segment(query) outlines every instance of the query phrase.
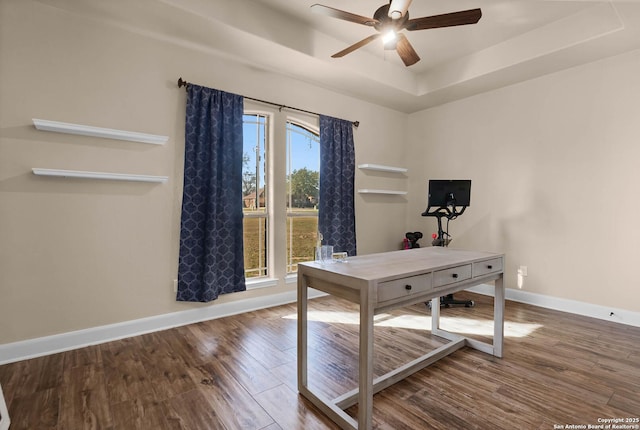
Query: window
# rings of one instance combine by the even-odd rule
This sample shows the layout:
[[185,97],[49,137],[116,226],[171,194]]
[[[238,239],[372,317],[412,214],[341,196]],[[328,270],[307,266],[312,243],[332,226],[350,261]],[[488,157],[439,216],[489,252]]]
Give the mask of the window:
[[287,125],[287,273],[293,273],[297,271],[297,262],[314,260],[318,228],[319,166],[319,134],[304,126],[288,120]]
[[246,278],[268,276],[267,268],[268,212],[266,165],[266,145],[267,117],[263,115],[243,115],[243,174],[242,178],[243,206],[244,253],[245,273]]
[[245,104],[243,163],[244,248],[245,274],[248,281],[264,278],[281,278],[296,272],[298,262],[314,260],[317,240],[319,172],[319,137],[316,117],[307,121],[278,112],[268,112],[250,111]]

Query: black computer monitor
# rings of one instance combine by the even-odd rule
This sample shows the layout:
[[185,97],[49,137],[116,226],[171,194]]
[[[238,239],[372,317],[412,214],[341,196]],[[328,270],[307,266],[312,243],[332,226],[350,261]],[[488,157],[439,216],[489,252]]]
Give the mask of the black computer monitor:
[[458,207],[466,207],[470,206],[470,196],[471,180],[429,180],[428,207],[445,207],[449,206]]

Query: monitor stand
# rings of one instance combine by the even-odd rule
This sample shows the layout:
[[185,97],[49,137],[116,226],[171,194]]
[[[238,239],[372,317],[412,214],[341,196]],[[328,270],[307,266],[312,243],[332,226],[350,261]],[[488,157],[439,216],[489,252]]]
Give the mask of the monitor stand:
[[[432,246],[436,246],[447,247],[451,240],[448,236],[450,235],[442,229],[442,217],[451,220],[464,213],[466,206],[465,206],[458,212],[455,206],[453,207],[440,207],[430,212],[431,207],[428,207],[426,211],[422,213],[422,216],[436,217],[437,219],[438,230],[437,235],[432,242]],[[440,306],[447,308],[456,305],[467,307],[472,307],[476,304],[471,300],[458,300],[454,298],[453,294],[448,294],[448,295],[440,297]],[[431,310],[431,302],[427,302],[427,307]]]

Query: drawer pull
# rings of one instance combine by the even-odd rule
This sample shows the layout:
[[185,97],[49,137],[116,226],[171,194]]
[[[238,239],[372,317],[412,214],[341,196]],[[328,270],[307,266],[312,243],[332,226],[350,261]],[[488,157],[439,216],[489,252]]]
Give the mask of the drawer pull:
[[454,278],[458,278],[458,274],[457,273],[453,273],[455,274],[452,274],[453,279]]
[[491,270],[493,267],[492,265],[487,265],[487,269]]
[[405,284],[405,288],[408,292],[409,291],[412,289],[412,286],[408,284],[406,286]]

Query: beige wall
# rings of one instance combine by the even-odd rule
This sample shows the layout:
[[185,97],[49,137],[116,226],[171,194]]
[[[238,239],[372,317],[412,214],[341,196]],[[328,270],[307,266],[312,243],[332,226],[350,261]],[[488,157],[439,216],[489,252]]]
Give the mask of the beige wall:
[[[176,275],[182,172],[185,91],[175,85],[179,76],[196,83],[362,122],[355,133],[357,162],[409,167],[408,175],[356,171],[356,188],[409,189],[409,196],[356,195],[358,245],[360,254],[397,249],[405,231],[423,231],[425,246],[436,222],[419,216],[426,204],[426,183],[429,178],[472,178],[472,206],[465,215],[450,224],[455,246],[507,252],[507,287],[516,288],[516,266],[528,265],[525,291],[640,312],[640,290],[633,276],[640,241],[634,185],[640,183],[637,138],[640,134],[640,53],[634,52],[410,115],[403,114],[223,58],[210,52],[137,33],[28,0],[0,0],[0,344],[146,317],[290,290],[281,280],[277,287],[227,295],[208,305],[177,303],[171,286]],[[39,118],[166,135],[170,142],[157,146],[35,131],[30,119]],[[169,183],[159,185],[39,178],[30,173],[32,167],[121,172],[169,176]]]
[[[355,134],[357,163],[403,164],[406,115],[219,57],[205,51],[160,40],[28,0],[0,0],[0,344],[221,303],[292,289],[280,281],[277,287],[227,295],[208,305],[177,303],[172,288],[176,272],[182,175],[185,91],[176,86],[178,77],[211,87],[294,106],[361,122]],[[391,224],[386,220],[406,220],[407,201],[401,197],[367,199],[356,195],[359,251],[365,253],[395,249],[404,234],[403,221]],[[31,118],[47,119],[170,136],[168,144],[159,146],[35,131]],[[32,167],[102,171],[170,176],[168,183],[157,185],[34,177]],[[357,187],[382,186],[383,179],[357,172]],[[390,178],[406,189],[407,178]]]
[[431,178],[472,179],[472,204],[467,213],[450,224],[455,246],[501,251],[507,254],[507,287],[516,288],[516,268],[521,265],[527,265],[529,277],[524,278],[524,291],[640,312],[640,287],[635,275],[640,255],[640,200],[638,196],[640,148],[640,52],[636,51],[414,114],[409,119],[409,144],[407,150],[410,170],[409,225],[418,229],[435,230],[435,220],[419,217],[426,203],[427,180]]

